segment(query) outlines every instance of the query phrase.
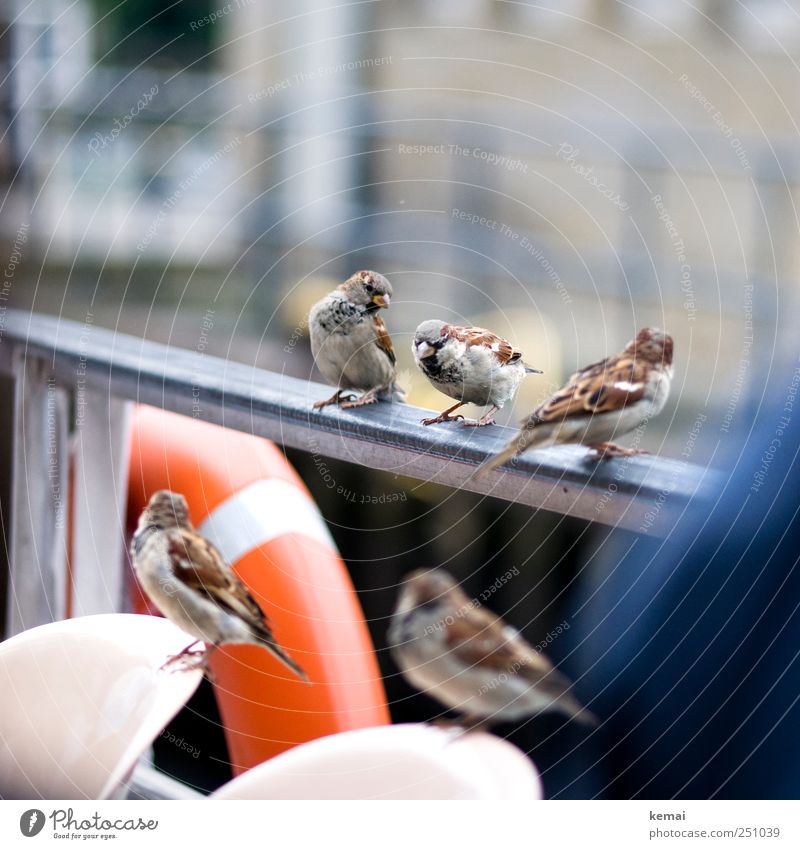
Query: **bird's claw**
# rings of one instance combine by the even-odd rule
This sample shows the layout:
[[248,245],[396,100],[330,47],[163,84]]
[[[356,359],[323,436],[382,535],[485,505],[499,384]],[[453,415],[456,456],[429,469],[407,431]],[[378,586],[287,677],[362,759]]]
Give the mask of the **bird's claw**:
[[203,667],[207,667],[208,657],[208,650],[196,650],[194,651],[185,651],[169,657],[160,668],[160,670],[183,671],[188,671]]
[[495,423],[494,418],[484,419],[483,418],[476,420],[464,420],[463,426],[474,427],[481,427],[485,426],[494,425]]
[[321,409],[327,406],[335,404],[341,404],[343,407],[342,401],[351,401],[357,397],[352,393],[344,393],[339,389],[334,395],[327,399],[313,403],[313,409]]
[[216,683],[216,677],[211,670],[209,666],[210,654],[205,651],[194,651],[169,657],[165,663],[160,667],[160,671],[179,672],[188,672],[201,670],[210,683]]
[[609,442],[587,445],[587,447],[594,453],[589,455],[586,459],[590,462],[595,462],[616,457],[628,457],[651,453],[643,449],[628,448]]
[[351,396],[345,403],[341,403],[340,406],[343,409],[351,409],[375,403],[378,401],[377,394],[374,390],[370,390],[360,397]]
[[464,416],[459,414],[452,416],[444,414],[438,415],[440,416],[429,418],[423,418],[421,421],[422,424],[428,426],[437,423],[441,423],[454,422],[460,420],[465,420]]

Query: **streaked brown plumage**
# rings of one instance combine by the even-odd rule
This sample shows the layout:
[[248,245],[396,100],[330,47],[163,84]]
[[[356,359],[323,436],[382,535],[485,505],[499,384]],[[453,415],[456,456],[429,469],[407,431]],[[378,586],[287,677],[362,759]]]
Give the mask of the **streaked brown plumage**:
[[[312,307],[309,314],[309,330],[312,353],[319,371],[328,382],[339,388],[331,398],[317,402],[313,406],[318,409],[333,404],[338,404],[343,408],[357,407],[389,399],[403,400],[404,392],[396,383],[396,359],[389,333],[378,311],[391,305],[392,286],[384,276],[375,271],[358,271]],[[351,393],[343,395],[346,390],[357,390],[364,393],[358,398]]]
[[416,571],[405,578],[389,630],[389,642],[394,660],[410,683],[461,715],[469,727],[484,726],[493,722],[510,721],[548,711],[557,711],[586,724],[595,724],[596,720],[571,693],[571,682],[554,668],[546,657],[532,648],[519,633],[475,601],[470,601],[450,575],[442,569]]
[[[306,674],[275,640],[263,610],[212,543],[199,534],[191,523],[185,498],[178,493],[162,490],[153,495],[141,516],[131,544],[132,562],[139,582],[162,614],[197,639],[172,660],[183,659],[205,665],[211,652],[222,644],[252,644],[264,647],[303,680],[308,680]],[[207,644],[205,651],[190,651],[199,640]]]
[[608,441],[636,428],[662,410],[668,397],[672,377],[673,341],[669,335],[655,328],[644,328],[620,353],[588,366],[572,375],[566,385],[541,404],[522,422],[520,431],[501,452],[481,466],[474,475],[479,477],[526,450],[562,443],[582,443],[594,449],[597,458],[646,453],[636,449],[626,449]]
[[[483,426],[493,424],[493,415],[514,397],[526,373],[542,373],[537,369],[530,368],[522,360],[522,352],[493,332],[479,327],[464,327],[430,319],[417,327],[411,348],[417,365],[434,387],[458,401],[438,416],[421,420],[424,425],[463,420],[465,425]],[[468,402],[482,406],[491,405],[491,409],[478,420],[464,420],[462,415],[451,415],[455,410]]]

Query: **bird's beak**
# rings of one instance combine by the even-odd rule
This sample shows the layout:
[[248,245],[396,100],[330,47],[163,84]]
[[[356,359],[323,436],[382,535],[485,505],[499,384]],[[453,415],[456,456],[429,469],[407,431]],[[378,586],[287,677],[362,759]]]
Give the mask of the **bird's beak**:
[[383,307],[388,308],[390,304],[390,296],[387,294],[377,294],[372,297],[372,303],[376,304],[379,307]]
[[431,345],[423,340],[422,342],[416,343],[416,348],[417,356],[421,359],[426,358],[434,354],[436,349]]

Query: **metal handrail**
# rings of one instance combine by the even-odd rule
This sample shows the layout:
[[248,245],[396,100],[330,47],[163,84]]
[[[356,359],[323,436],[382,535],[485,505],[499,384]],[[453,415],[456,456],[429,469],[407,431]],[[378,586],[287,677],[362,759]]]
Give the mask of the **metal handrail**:
[[139,402],[253,434],[324,457],[357,463],[368,467],[644,533],[666,535],[673,520],[693,497],[711,491],[718,476],[713,470],[681,461],[651,455],[591,463],[588,450],[580,446],[563,446],[526,453],[513,464],[474,481],[471,476],[477,466],[499,450],[515,432],[509,428],[421,427],[420,419],[430,412],[407,404],[384,403],[360,409],[312,408],[313,403],[331,394],[330,387],[195,352],[142,339],[49,316],[8,311],[2,330],[2,347],[18,353],[0,358],[0,364],[21,358],[37,361],[59,386],[71,392],[77,384],[113,398]]

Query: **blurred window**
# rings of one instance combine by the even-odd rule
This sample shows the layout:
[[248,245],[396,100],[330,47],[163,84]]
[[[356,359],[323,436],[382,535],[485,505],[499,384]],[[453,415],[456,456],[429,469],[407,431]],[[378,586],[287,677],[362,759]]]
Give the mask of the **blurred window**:
[[167,6],[159,0],[130,0],[121,4],[116,0],[92,0],[98,34],[96,59],[112,65],[138,65],[142,63],[163,67],[183,67],[196,62],[195,69],[210,64],[213,58],[209,54],[220,40],[220,35],[216,30],[219,24],[212,15],[216,8],[209,0],[187,0]]

